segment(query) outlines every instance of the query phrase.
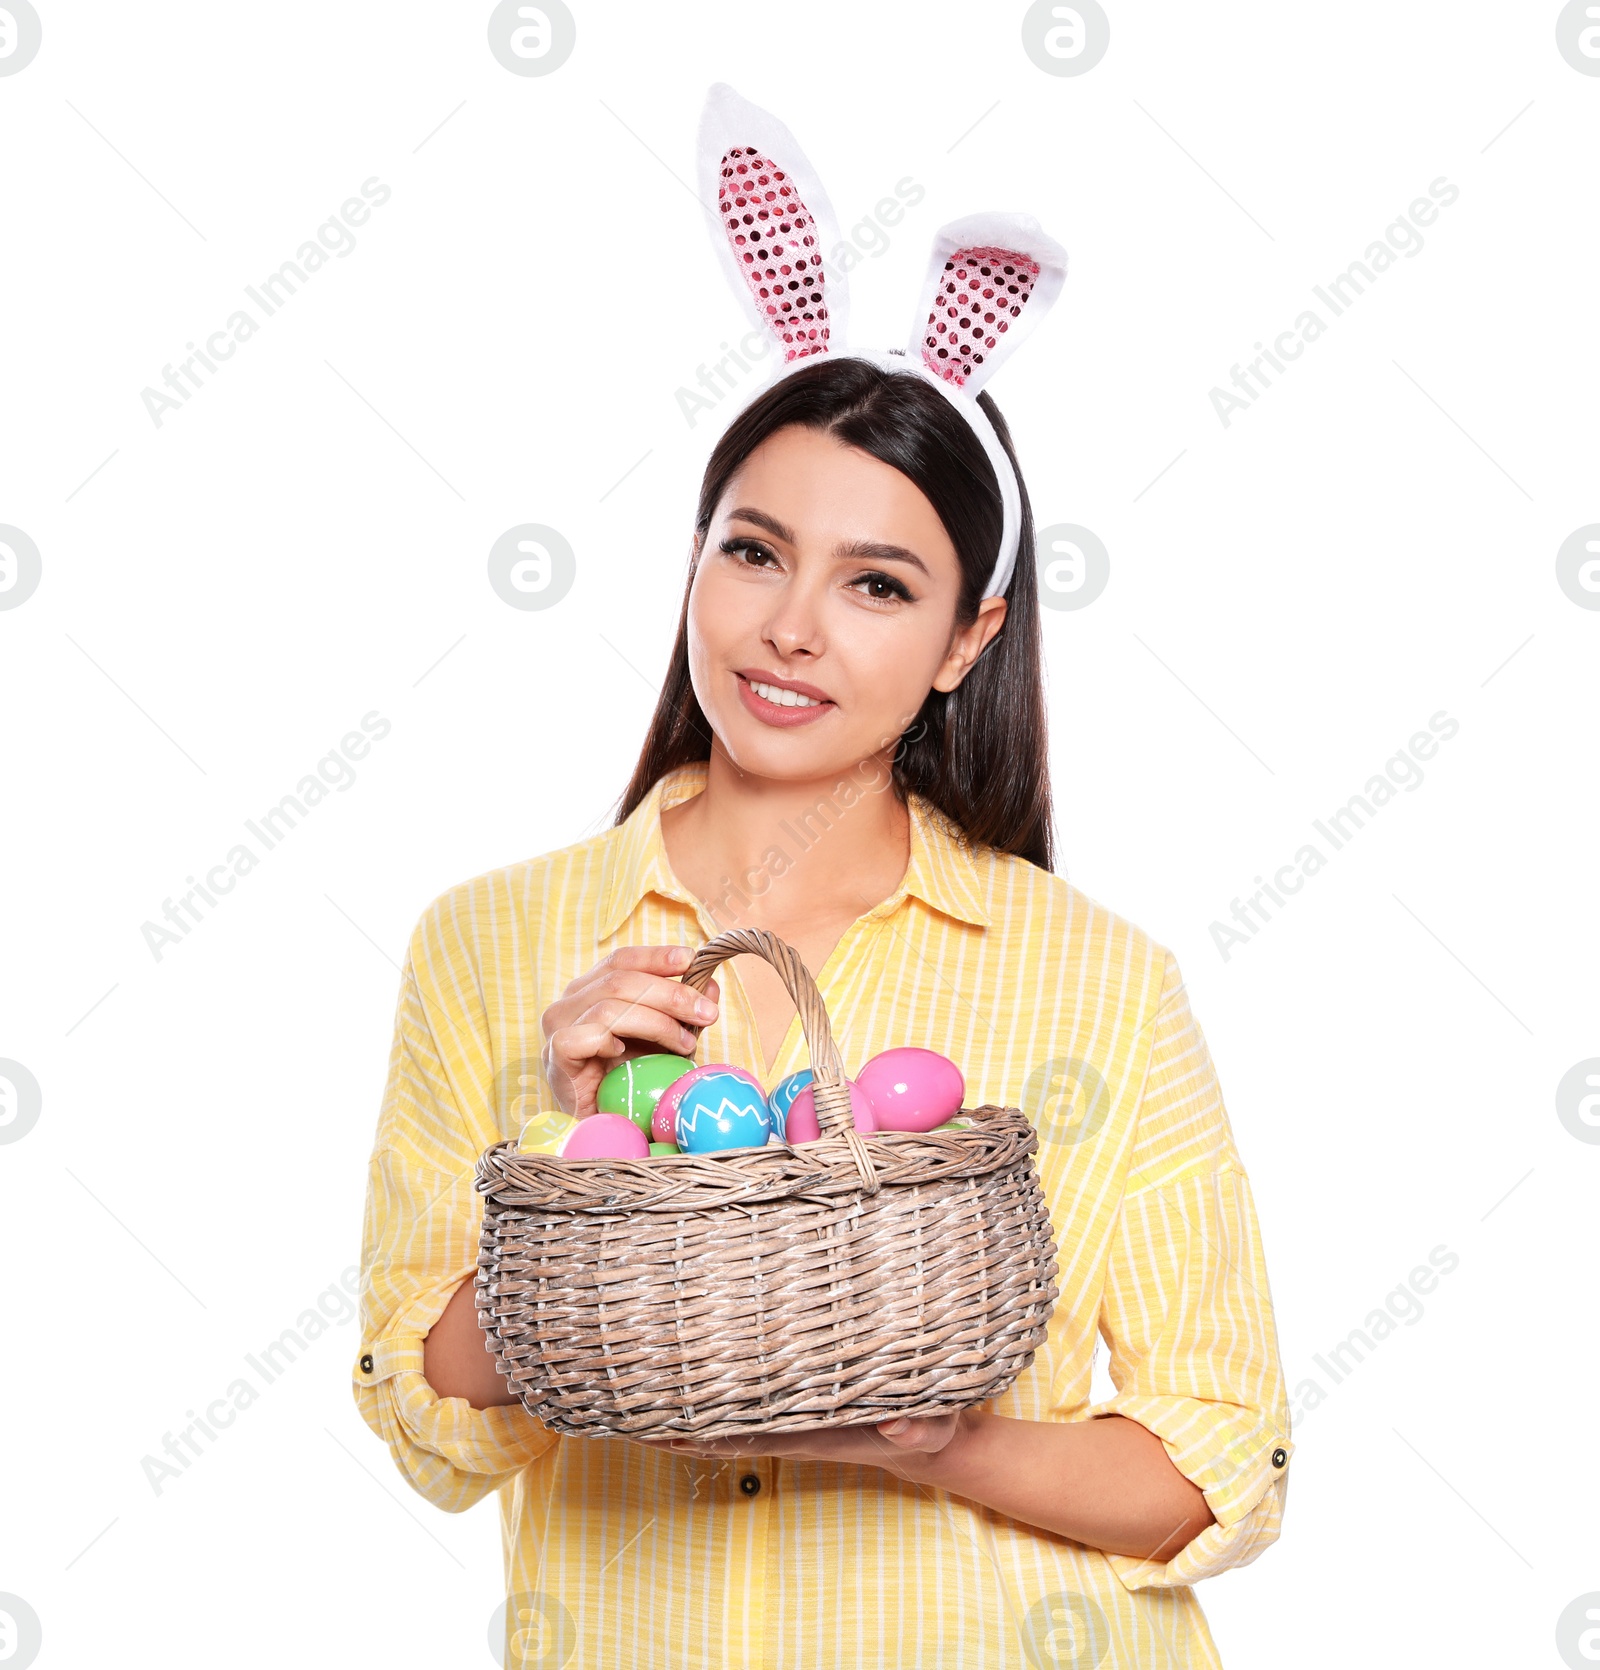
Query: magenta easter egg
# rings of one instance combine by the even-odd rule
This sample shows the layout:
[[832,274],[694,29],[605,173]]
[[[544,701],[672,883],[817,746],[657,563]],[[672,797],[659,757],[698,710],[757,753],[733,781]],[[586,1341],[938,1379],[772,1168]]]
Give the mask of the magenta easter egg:
[[684,1091],[701,1077],[710,1072],[742,1072],[732,1064],[721,1062],[706,1064],[692,1068],[670,1083],[657,1100],[651,1121],[650,1140],[656,1143],[676,1143],[676,1118]]
[[[795,1096],[788,1110],[785,1141],[790,1145],[818,1140],[821,1134],[812,1088],[809,1084]],[[849,1088],[853,1120],[856,1131],[864,1136],[879,1129],[871,1104],[859,1083],[846,1077],[845,1082]]]
[[560,1157],[576,1159],[643,1159],[649,1157],[649,1140],[633,1119],[621,1114],[597,1113],[579,1121],[564,1139],[560,1149]]
[[857,1081],[867,1096],[880,1129],[909,1132],[926,1132],[946,1122],[960,1110],[965,1093],[964,1077],[958,1066],[945,1055],[930,1049],[908,1046],[888,1049],[869,1059],[858,1072]]

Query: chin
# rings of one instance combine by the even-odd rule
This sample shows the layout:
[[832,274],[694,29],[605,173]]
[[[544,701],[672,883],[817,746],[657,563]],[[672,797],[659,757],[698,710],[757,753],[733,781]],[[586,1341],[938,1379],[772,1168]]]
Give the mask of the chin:
[[736,736],[729,740],[724,732],[722,746],[735,768],[746,775],[770,781],[825,782],[830,788],[849,780],[863,793],[883,775],[874,768],[868,773],[861,764],[876,752],[871,743],[864,740],[860,745],[841,745],[836,738],[826,745],[798,736],[759,737]]
[[834,749],[821,751],[807,739],[771,735],[751,736],[748,727],[738,727],[731,732],[718,732],[725,753],[736,768],[749,775],[772,779],[820,776],[833,769]]

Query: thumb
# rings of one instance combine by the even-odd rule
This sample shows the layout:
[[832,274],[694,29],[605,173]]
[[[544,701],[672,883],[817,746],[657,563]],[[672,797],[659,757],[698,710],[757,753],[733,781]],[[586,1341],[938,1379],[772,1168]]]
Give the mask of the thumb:
[[901,1417],[878,1423],[876,1432],[896,1447],[911,1450],[939,1451],[946,1446],[953,1435],[958,1417],[953,1415],[923,1418]]

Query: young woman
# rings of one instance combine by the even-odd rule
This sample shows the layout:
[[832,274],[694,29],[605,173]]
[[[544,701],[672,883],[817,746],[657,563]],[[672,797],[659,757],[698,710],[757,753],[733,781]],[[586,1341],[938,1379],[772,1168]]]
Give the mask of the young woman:
[[[1029,516],[1005,594],[984,598],[1002,523],[994,472],[968,423],[923,378],[836,356],[794,370],[734,420],[707,465],[672,665],[614,829],[460,885],[426,911],[411,941],[368,1198],[358,1404],[414,1487],[449,1512],[499,1488],[508,1568],[508,1665],[1205,1666],[1218,1661],[1191,1583],[1254,1558],[1277,1537],[1289,1454],[1288,1415],[1254,1210],[1214,1071],[1172,953],[1053,874],[1039,620]],[[847,1066],[898,1043],[938,1048],[965,1069],[969,1102],[1023,1106],[1040,1130],[1038,1165],[1059,1247],[1061,1292],[1044,1347],[1005,1396],[949,1416],[694,1446],[556,1435],[520,1407],[487,1354],[472,1302],[480,1207],[471,1186],[476,1155],[508,1133],[497,1122],[507,1083],[579,1120],[594,1111],[599,1078],[624,1055],[666,1051],[746,1064],[768,1086],[808,1061],[791,999],[761,958],[731,958],[703,998],[676,979],[694,945],[735,924],[766,927],[797,948],[819,984]],[[1105,1341],[1114,1395],[1091,1400],[1096,1336]],[[982,404],[1015,462],[1005,425],[986,394]]]

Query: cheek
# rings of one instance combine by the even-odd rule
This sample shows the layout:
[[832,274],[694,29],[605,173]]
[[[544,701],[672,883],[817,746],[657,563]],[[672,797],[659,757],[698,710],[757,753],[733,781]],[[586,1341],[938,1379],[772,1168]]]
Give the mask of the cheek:
[[690,594],[687,623],[691,659],[702,661],[717,654],[743,633],[741,588],[729,585],[715,571],[702,568],[696,575]]
[[852,668],[859,689],[871,689],[876,697],[886,703],[909,698],[914,708],[919,705],[944,657],[949,635],[937,629],[930,613],[897,613],[888,617],[869,616],[861,609],[841,606],[830,639],[830,648]]
[[697,573],[690,592],[687,620],[687,648],[691,681],[703,708],[711,713],[728,693],[718,675],[723,668],[754,659],[750,651],[759,647],[760,620],[751,616],[754,588],[730,582],[726,575],[704,569]]

